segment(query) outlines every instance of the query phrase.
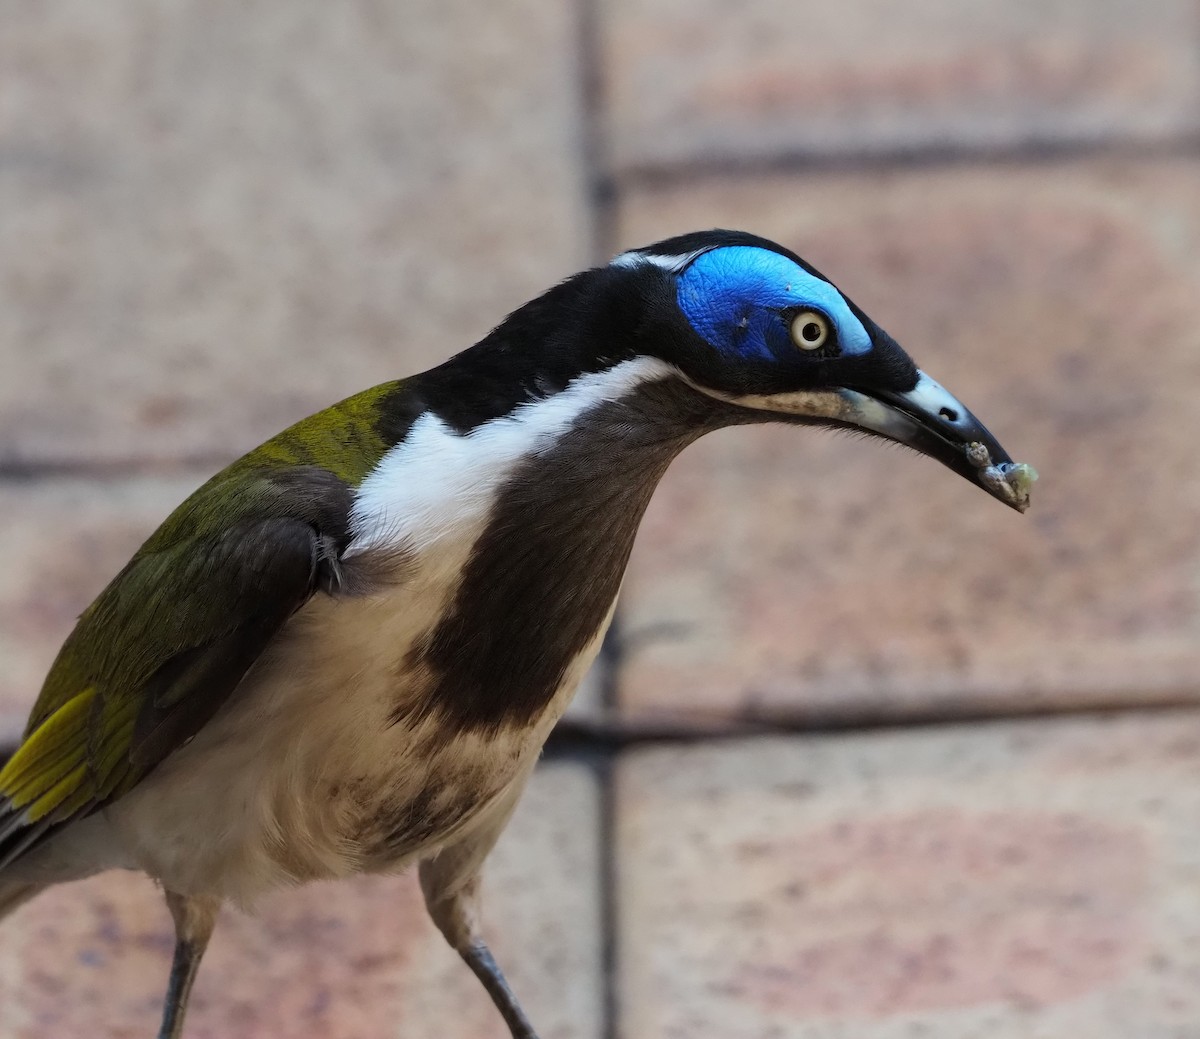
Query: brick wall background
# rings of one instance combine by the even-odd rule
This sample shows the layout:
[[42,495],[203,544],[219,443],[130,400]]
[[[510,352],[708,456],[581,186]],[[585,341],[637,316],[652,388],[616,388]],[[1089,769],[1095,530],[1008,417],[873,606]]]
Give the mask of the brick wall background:
[[[1194,0],[845,0],[394,1],[17,0],[0,7],[0,582],[0,738],[12,739],[71,620],[169,509],[214,469],[294,419],[371,383],[421,368],[475,340],[509,309],[580,266],[670,232],[740,225],[791,244],[835,279],[1044,476],[1028,517],[1011,514],[929,461],[854,440],[766,428],[719,433],[688,451],[667,476],[642,529],[610,655],[563,726],[491,868],[488,932],[545,1039],[1200,1037],[1200,479],[1200,11]],[[191,1039],[386,1039],[503,1034],[481,990],[425,920],[411,877],[297,891],[220,926],[195,995]],[[167,969],[170,927],[158,893],[141,877],[107,876],[42,896],[0,928],[0,1036],[30,1039],[152,1035]]]

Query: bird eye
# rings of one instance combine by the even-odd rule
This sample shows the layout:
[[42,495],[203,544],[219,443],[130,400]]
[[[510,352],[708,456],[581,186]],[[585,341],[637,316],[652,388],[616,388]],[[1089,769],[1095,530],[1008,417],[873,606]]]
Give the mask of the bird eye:
[[830,330],[828,319],[824,315],[814,311],[807,310],[799,313],[793,318],[790,326],[791,336],[795,344],[800,348],[807,351],[819,349],[829,340]]

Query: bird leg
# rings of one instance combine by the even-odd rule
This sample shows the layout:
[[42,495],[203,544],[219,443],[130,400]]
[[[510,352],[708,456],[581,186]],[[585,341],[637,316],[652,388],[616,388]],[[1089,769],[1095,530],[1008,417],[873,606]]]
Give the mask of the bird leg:
[[422,862],[419,869],[420,881],[429,914],[452,948],[456,950],[482,983],[509,1028],[513,1039],[537,1039],[537,1034],[481,936],[479,922],[481,866],[512,813],[524,784],[524,777],[520,777],[469,832],[454,843],[443,847],[436,856]]
[[[470,881],[450,897],[434,901],[426,888],[426,904],[432,918],[449,943],[460,955],[480,980],[508,1026],[513,1039],[537,1039],[536,1033],[485,942],[480,935],[478,926],[479,878],[477,873]],[[421,870],[422,885],[424,889],[427,871],[423,862]]]
[[172,966],[164,1005],[162,1022],[158,1039],[180,1039],[189,996],[203,955],[213,931],[221,901],[210,896],[185,896],[166,890],[166,899],[175,923],[176,941]]

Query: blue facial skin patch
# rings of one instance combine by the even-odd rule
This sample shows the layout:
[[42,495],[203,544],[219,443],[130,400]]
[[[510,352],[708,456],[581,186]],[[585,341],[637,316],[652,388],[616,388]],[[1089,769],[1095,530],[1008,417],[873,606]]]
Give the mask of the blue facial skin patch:
[[809,273],[780,253],[752,246],[724,246],[702,254],[690,264],[679,278],[677,302],[694,329],[711,345],[724,353],[745,358],[771,359],[794,356],[797,348],[793,342],[787,322],[779,311],[811,308],[826,315],[833,326],[841,355],[862,355],[873,348],[870,336],[835,286]]

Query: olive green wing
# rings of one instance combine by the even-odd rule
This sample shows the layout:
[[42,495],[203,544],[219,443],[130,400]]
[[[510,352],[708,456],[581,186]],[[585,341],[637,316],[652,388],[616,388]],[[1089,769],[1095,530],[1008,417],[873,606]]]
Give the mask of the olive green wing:
[[83,614],[61,650],[32,713],[23,743],[0,772],[0,868],[56,828],[124,794],[171,752],[195,735],[225,702],[288,619],[318,591],[336,592],[341,582],[340,554],[348,541],[352,491],[342,479],[321,468],[235,465],[205,485],[172,515]]

